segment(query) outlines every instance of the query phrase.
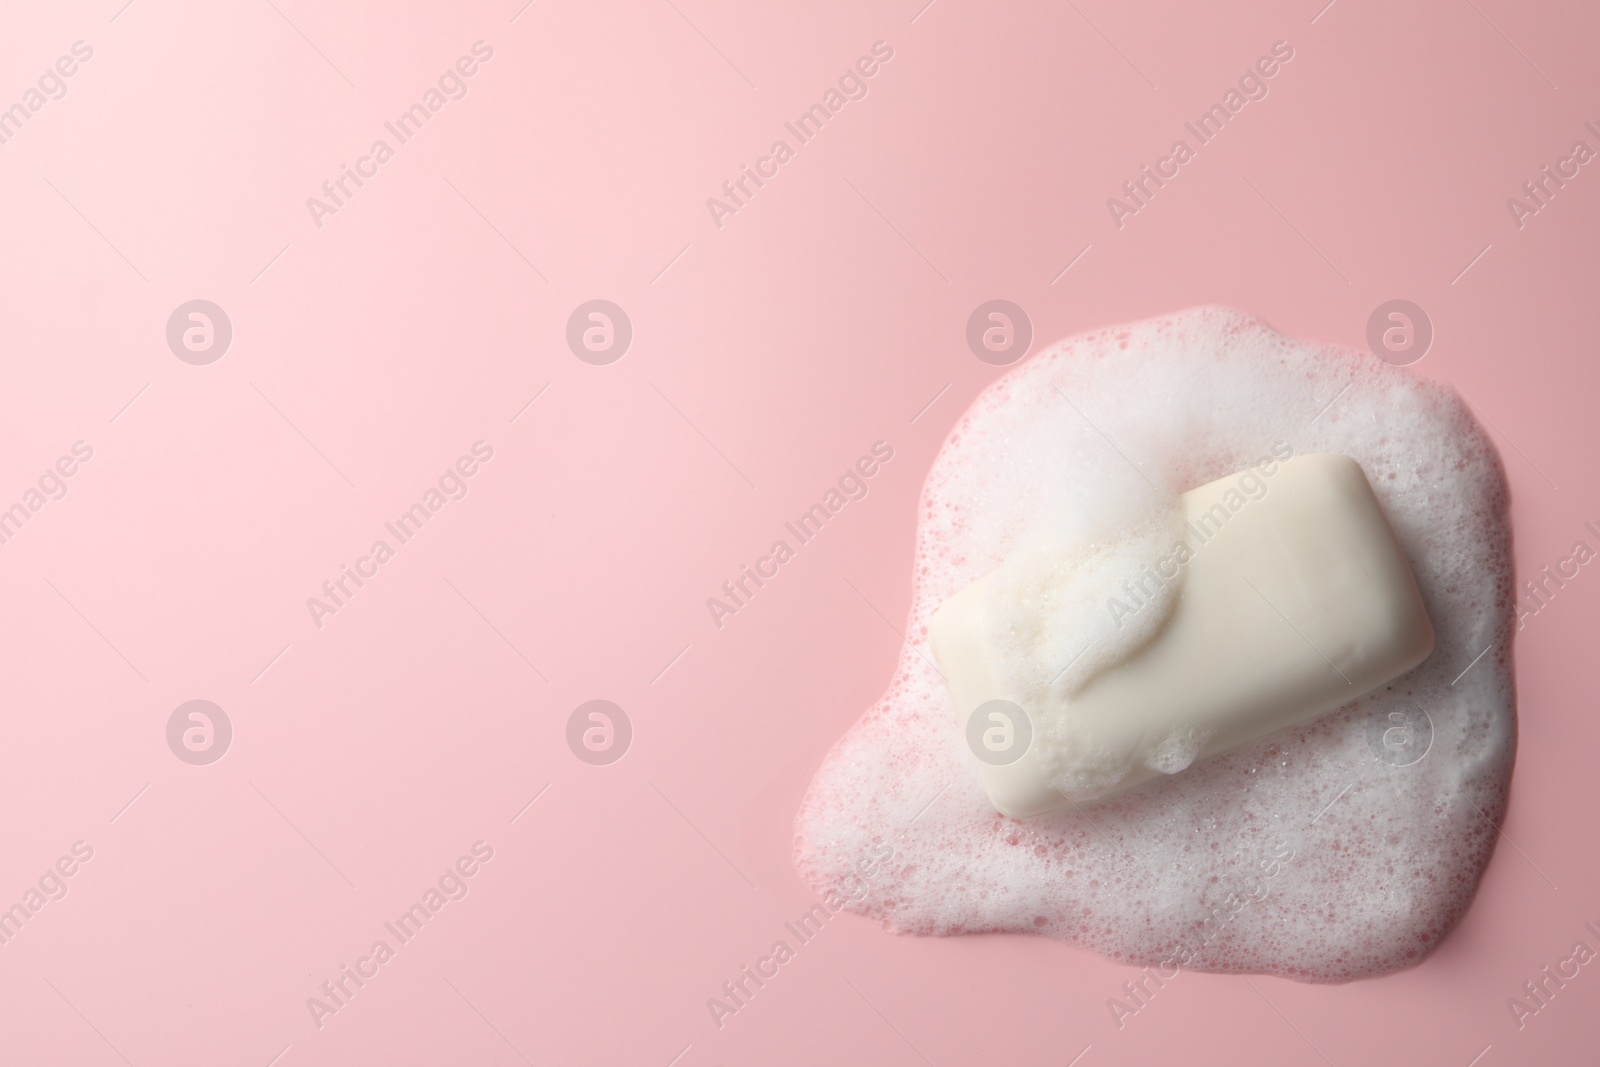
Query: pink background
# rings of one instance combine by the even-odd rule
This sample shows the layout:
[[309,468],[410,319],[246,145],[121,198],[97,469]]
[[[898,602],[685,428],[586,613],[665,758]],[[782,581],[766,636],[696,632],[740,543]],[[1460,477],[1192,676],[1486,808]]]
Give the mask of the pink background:
[[[1059,943],[1017,937],[911,940],[848,916],[832,923],[719,1031],[704,1003],[816,899],[790,868],[791,817],[822,755],[888,682],[909,597],[919,483],[953,420],[999,370],[974,359],[962,336],[971,309],[1000,296],[1026,308],[1040,346],[1069,333],[1211,301],[1243,308],[1293,335],[1363,346],[1368,314],[1397,296],[1425,307],[1437,338],[1414,372],[1456,384],[1497,429],[1514,497],[1519,573],[1556,562],[1600,515],[1592,316],[1600,179],[1589,166],[1519,231],[1505,201],[1600,119],[1592,6],[1499,0],[1122,5],[883,2],[739,5],[708,0],[326,5],[297,0],[74,0],[9,6],[0,25],[0,106],[10,106],[78,39],[95,54],[1,151],[0,508],[81,438],[95,455],[0,551],[8,731],[0,757],[0,907],[16,900],[78,839],[95,854],[0,952],[6,1064],[952,1064],[1321,1063],[1592,1063],[1600,971],[1590,966],[1519,1033],[1505,1002],[1600,919],[1600,863],[1592,849],[1599,575],[1587,569],[1517,637],[1522,747],[1505,834],[1466,920],[1430,959],[1406,973],[1336,988],[1185,973],[1119,1032],[1105,1005],[1131,971]],[[870,488],[719,631],[703,603],[879,438],[896,451]],[[1104,204],[1280,38],[1295,59],[1120,231]],[[480,438],[495,457],[347,606],[315,628],[305,603]],[[305,1004],[478,839],[496,850],[469,886],[319,1030]],[[880,39],[895,57],[720,230],[704,203]],[[494,58],[320,230],[304,205],[478,39]],[[636,336],[620,363],[588,366],[564,345],[567,315],[596,296],[625,307]],[[565,745],[567,715],[597,696],[623,706],[636,734],[620,763],[588,766]],[[166,747],[168,715],[196,697],[224,707],[235,737],[219,763],[191,767]],[[166,347],[167,316],[196,297],[224,307],[235,337],[220,362],[192,367]]]

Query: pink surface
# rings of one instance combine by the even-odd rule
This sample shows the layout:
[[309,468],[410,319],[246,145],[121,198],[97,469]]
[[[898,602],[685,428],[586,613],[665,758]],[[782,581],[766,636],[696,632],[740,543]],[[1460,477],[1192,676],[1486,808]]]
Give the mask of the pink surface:
[[[5,238],[0,505],[40,503],[2,545],[9,733],[0,764],[0,898],[59,890],[0,945],[7,1064],[939,1063],[1317,1063],[1589,1063],[1600,979],[1588,965],[1519,1029],[1506,1001],[1600,926],[1600,865],[1592,846],[1596,579],[1587,566],[1517,636],[1521,752],[1504,834],[1473,909],[1437,952],[1412,971],[1335,988],[1185,973],[1119,1031],[1106,1006],[1131,971],[1042,938],[896,938],[848,915],[832,922],[719,1030],[705,1004],[815,901],[790,867],[792,815],[814,768],[891,674],[908,601],[916,493],[948,426],[999,369],[974,358],[963,336],[972,309],[1000,297],[1026,309],[1036,341],[1202,302],[1239,306],[1293,335],[1363,345],[1372,310],[1399,297],[1425,308],[1436,336],[1414,371],[1456,384],[1494,428],[1513,488],[1519,573],[1558,563],[1600,518],[1592,423],[1596,195],[1587,164],[1519,227],[1506,201],[1600,126],[1591,41],[1600,16],[1580,4],[1272,5],[930,5],[498,4],[348,6],[108,0],[7,11],[0,39],[0,108],[19,102],[78,40],[92,49],[0,143]],[[704,603],[880,438],[895,451],[870,488],[719,629]],[[1106,203],[1281,39],[1295,56],[1146,206],[1117,226]],[[849,103],[719,227],[705,204],[881,40],[894,49]],[[494,450],[450,500],[318,628],[306,606],[480,440]],[[619,362],[592,366],[566,346],[568,316],[594,298],[625,308],[634,337]],[[625,758],[594,766],[568,748],[568,717],[591,698],[616,702],[633,725]],[[215,363],[180,361],[165,337],[174,308],[201,298],[225,309],[233,340]],[[233,736],[221,760],[194,766],[167,745],[173,709],[200,698],[224,708]],[[385,130],[481,40],[493,51],[413,137],[401,145]],[[317,221],[305,202],[385,137],[395,152]],[[345,965],[377,968],[336,1013],[315,1020],[306,1002]],[[404,945],[385,929],[442,879],[451,899]],[[80,440],[94,455],[32,500],[27,491]],[[393,958],[361,964],[382,938]]]

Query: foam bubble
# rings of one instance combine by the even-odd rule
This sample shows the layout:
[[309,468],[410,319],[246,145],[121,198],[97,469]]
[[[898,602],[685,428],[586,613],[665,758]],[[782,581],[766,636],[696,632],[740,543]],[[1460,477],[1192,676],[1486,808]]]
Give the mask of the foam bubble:
[[[821,766],[796,818],[796,864],[814,888],[836,883],[873,841],[892,841],[896,858],[870,895],[849,907],[904,933],[1038,932],[1123,961],[1331,982],[1384,973],[1415,963],[1442,938],[1470,904],[1504,810],[1516,741],[1510,646],[1514,620],[1507,493],[1497,454],[1456,395],[1362,353],[1292,340],[1237,311],[1204,308],[1069,339],[1018,366],[980,395],[954,429],[929,474],[921,499],[909,636],[889,691],[835,746]],[[1436,631],[1436,650],[1419,668],[1339,711],[1101,803],[1026,820],[1004,818],[987,801],[927,647],[928,619],[947,597],[1045,537],[1092,546],[1096,530],[1136,521],[1169,496],[1246,468],[1282,441],[1296,453],[1343,452],[1360,461],[1409,560]],[[1410,732],[1425,719],[1432,736],[1421,759],[1387,750],[1399,722]],[[1194,738],[1174,738],[1146,756],[1163,770],[1180,768],[1199,746]]]

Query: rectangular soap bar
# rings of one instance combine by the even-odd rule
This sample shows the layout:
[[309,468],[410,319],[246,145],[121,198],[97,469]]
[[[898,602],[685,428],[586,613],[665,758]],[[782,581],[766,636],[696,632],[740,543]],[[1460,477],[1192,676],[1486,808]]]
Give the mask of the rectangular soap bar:
[[[1341,707],[1422,663],[1433,648],[1433,631],[1408,565],[1360,465],[1347,455],[1315,454],[1288,459],[1268,480],[1266,493],[1239,506],[1236,474],[1183,494],[1189,557],[1171,615],[1149,643],[1094,677],[1069,696],[1052,695],[1029,706],[997,684],[996,650],[985,634],[984,618],[996,609],[997,584],[986,575],[952,596],[932,617],[929,638],[963,731],[978,708],[998,699],[1024,705],[1032,740],[1019,757],[1002,764],[974,758],[994,807],[1013,817],[1036,815],[1133,788],[1164,773],[1137,761],[1115,782],[1065,794],[1052,786],[1047,767],[1072,772],[1074,758],[1116,768],[1118,753],[1138,752],[1147,739],[1190,728],[1203,742],[1196,759],[1208,758]],[[1062,748],[1052,722],[1069,715],[1071,745]],[[1040,757],[1051,737],[1058,738],[1048,761]]]

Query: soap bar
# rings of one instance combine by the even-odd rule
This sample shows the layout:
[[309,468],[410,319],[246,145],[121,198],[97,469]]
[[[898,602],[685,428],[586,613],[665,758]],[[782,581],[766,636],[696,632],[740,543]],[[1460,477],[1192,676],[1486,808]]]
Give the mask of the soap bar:
[[1433,649],[1433,630],[1407,561],[1359,464],[1347,455],[1313,454],[1288,459],[1268,477],[1246,482],[1265,491],[1245,497],[1237,474],[1183,493],[1182,551],[1163,556],[1160,577],[1146,570],[1141,581],[1180,582],[1167,619],[1149,641],[1069,693],[1044,684],[1029,695],[1003,691],[996,618],[1017,608],[991,573],[957,592],[931,617],[929,641],[990,800],[1006,816],[1031,816],[1112,795],[1344,706],[1421,664]]

